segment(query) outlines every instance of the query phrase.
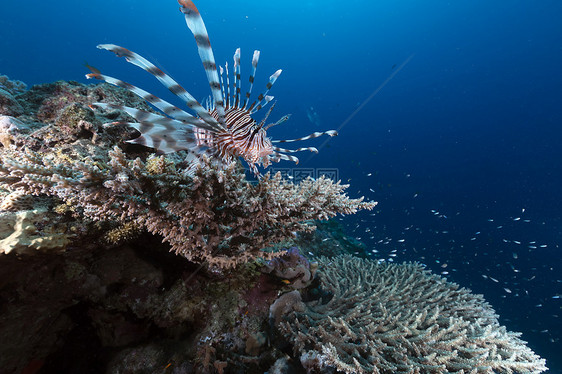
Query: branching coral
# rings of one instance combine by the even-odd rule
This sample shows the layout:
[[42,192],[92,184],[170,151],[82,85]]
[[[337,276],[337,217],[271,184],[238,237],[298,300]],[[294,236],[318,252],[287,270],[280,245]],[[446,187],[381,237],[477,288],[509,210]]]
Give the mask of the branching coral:
[[[350,373],[539,373],[546,370],[545,361],[532,352],[519,337],[518,333],[507,332],[505,326],[500,326],[494,311],[483,299],[482,295],[473,295],[470,291],[429,272],[417,263],[397,264],[384,264],[348,256],[319,259],[323,296],[319,300],[303,303],[295,290],[272,310],[278,328],[293,345],[304,367],[313,372],[320,369],[335,368],[340,372]],[[283,320],[278,310],[286,313]]]
[[259,251],[269,244],[292,236],[294,231],[309,231],[314,228],[309,221],[316,219],[326,219],[339,213],[350,214],[360,209],[372,209],[377,203],[348,198],[344,191],[347,186],[324,178],[306,180],[297,185],[282,179],[280,174],[264,176],[257,185],[249,183],[236,164],[217,165],[205,158],[194,168],[189,170],[178,168],[173,160],[162,156],[150,158],[146,163],[138,159],[128,160],[123,152],[117,147],[110,151],[108,162],[70,161],[55,157],[52,153],[45,154],[29,151],[5,151],[0,154],[0,181],[14,189],[19,189],[36,195],[43,194],[55,196],[80,209],[85,216],[97,220],[109,220],[124,224],[132,222],[152,233],[162,235],[174,251],[193,261],[204,261],[222,268],[230,267],[256,257],[272,258],[276,254]]

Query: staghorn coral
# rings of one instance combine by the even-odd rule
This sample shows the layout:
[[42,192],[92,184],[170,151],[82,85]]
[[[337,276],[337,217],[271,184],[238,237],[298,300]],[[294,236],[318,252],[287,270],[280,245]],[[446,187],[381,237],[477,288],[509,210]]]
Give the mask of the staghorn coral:
[[297,185],[282,179],[281,175],[266,175],[255,185],[247,181],[235,162],[224,166],[218,165],[203,157],[198,165],[187,172],[176,166],[176,160],[162,156],[150,158],[146,163],[139,159],[129,160],[119,148],[115,146],[107,162],[82,160],[66,160],[51,153],[11,150],[0,153],[0,183],[36,195],[44,194],[57,197],[80,209],[83,215],[94,220],[109,221],[125,224],[132,222],[154,234],[162,235],[173,251],[193,261],[204,262],[222,268],[228,268],[257,257],[271,258],[280,254],[259,251],[269,244],[291,237],[295,231],[311,231],[315,227],[308,221],[327,219],[339,213],[351,214],[360,209],[372,209],[377,203],[348,198],[344,191],[348,186],[323,178],[306,180]]
[[[417,263],[383,264],[350,256],[342,256],[331,259],[320,257],[322,298],[304,303],[294,290],[290,297],[272,310],[277,327],[292,344],[304,367],[313,372],[335,368],[338,372],[353,373],[538,373],[546,370],[545,361],[532,352],[519,337],[519,333],[507,332],[505,327],[500,325],[494,311],[481,295],[473,295],[470,291],[429,272]],[[279,311],[288,311],[282,319]]]
[[4,196],[0,203],[0,211],[5,211],[16,212],[22,210],[29,210],[33,209],[33,201],[32,196],[28,194],[23,191],[16,190]]

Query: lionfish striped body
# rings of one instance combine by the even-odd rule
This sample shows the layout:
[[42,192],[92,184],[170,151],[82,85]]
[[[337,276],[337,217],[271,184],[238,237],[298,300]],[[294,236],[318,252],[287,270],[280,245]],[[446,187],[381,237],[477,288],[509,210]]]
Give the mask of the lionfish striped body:
[[274,143],[283,143],[305,140],[325,135],[333,136],[338,135],[336,131],[317,132],[298,139],[273,141],[267,137],[267,129],[287,121],[289,114],[274,123],[264,125],[275,104],[271,105],[263,120],[257,123],[251,116],[268,104],[274,98],[267,94],[281,73],[280,69],[270,76],[266,91],[258,96],[257,102],[249,103],[260,52],[254,50],[251,73],[249,79],[250,86],[245,96],[241,97],[240,60],[240,48],[234,54],[233,88],[231,92],[228,64],[219,68],[219,75],[205,25],[197,8],[191,0],[178,0],[181,12],[184,13],[187,25],[194,35],[198,49],[211,89],[211,97],[205,108],[180,85],[167,74],[143,57],[127,49],[111,44],[98,45],[98,48],[109,50],[153,75],[174,94],[184,101],[189,108],[194,112],[195,116],[133,85],[93,70],[87,77],[95,78],[126,89],[147,101],[165,115],[157,114],[129,107],[104,103],[94,103],[95,107],[124,110],[138,122],[115,122],[105,125],[125,124],[136,128],[142,135],[128,142],[155,148],[158,152],[167,153],[186,150],[198,153],[205,151],[227,161],[240,156],[246,161],[254,173],[258,174],[257,165],[267,167],[273,162],[288,160],[298,163],[298,158],[287,154],[302,151],[318,152],[316,148],[312,147],[293,149],[286,149],[274,146]]

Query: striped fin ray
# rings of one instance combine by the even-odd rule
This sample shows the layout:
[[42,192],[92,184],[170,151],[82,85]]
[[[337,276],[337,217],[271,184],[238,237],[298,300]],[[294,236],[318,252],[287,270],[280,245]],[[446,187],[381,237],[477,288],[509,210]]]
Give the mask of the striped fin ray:
[[231,100],[230,85],[229,77],[228,62],[226,62],[225,65],[226,85],[226,97],[225,95],[226,101],[226,106],[227,110],[231,105],[230,104]]
[[272,143],[286,143],[300,141],[306,140],[319,137],[323,135],[327,135],[331,137],[339,135],[338,134],[336,130],[328,130],[330,131],[320,132],[315,132],[307,136],[295,139],[287,140],[273,140]]
[[255,102],[251,105],[250,110],[250,114],[254,114],[265,106],[271,101],[272,101],[274,97],[269,95],[266,95],[264,99],[254,108]]
[[220,77],[221,91],[223,98],[227,97],[224,95],[226,95],[224,87],[225,87],[224,80],[224,68],[221,66],[219,66],[220,72]]
[[249,113],[251,114],[255,113],[268,103],[268,102],[272,100],[273,98],[272,96],[268,96],[267,94],[282,72],[282,69],[280,69],[270,76],[269,81],[266,86],[266,91],[258,96],[258,105]]
[[299,148],[294,150],[281,148],[277,147],[273,147],[274,150],[278,152],[289,153],[294,153],[304,151],[310,151],[316,153],[318,153],[318,149],[314,147],[307,147]]
[[280,160],[292,161],[296,163],[297,164],[299,163],[299,159],[297,157],[289,155],[281,154],[283,153],[273,152],[274,156]]
[[160,153],[170,153],[182,150],[199,151],[199,146],[192,127],[188,126],[179,121],[168,119],[167,123],[156,124],[152,122],[116,122],[105,125],[126,125],[137,129],[142,135],[134,139],[126,141],[128,143],[141,145],[154,148]]
[[274,123],[269,124],[264,127],[264,130],[267,130],[272,127],[282,124],[288,120],[291,116],[291,114],[284,115],[281,119]]
[[260,128],[262,128],[270,115],[276,104],[276,102],[274,102],[267,112],[265,116],[260,122],[257,127]]
[[234,103],[234,107],[239,108],[240,100],[241,81],[240,80],[240,56],[241,52],[240,48],[237,48],[234,55],[233,60],[234,58],[234,92],[235,98]]
[[245,96],[243,108],[245,109],[249,101],[251,94],[253,88],[256,70],[260,55],[260,51],[259,50],[255,50],[253,54],[252,63],[252,67],[249,79],[250,86],[248,91]]
[[150,103],[167,115],[168,115],[178,120],[204,128],[214,132],[222,131],[221,127],[217,124],[215,125],[211,125],[193,116],[177,107],[138,87],[123,81],[103,74],[92,73],[85,76],[89,79],[95,78],[119,87],[124,88]]
[[156,124],[165,124],[174,121],[178,123],[182,123],[186,126],[193,125],[198,127],[202,127],[206,129],[207,124],[197,118],[193,117],[189,121],[172,119],[161,115],[138,109],[130,107],[119,105],[114,104],[102,103],[97,102],[92,104],[93,106],[102,108],[103,109],[112,109],[125,111],[127,113],[136,120],[140,122],[148,122]]
[[101,44],[97,46],[100,49],[104,49],[112,52],[121,57],[125,57],[128,62],[143,69],[153,75],[157,79],[174,94],[183,100],[189,108],[193,110],[206,122],[210,125],[217,125],[217,121],[213,118],[197,100],[172,78],[156,66],[138,54],[127,49],[113,44]]
[[225,118],[224,120],[225,112],[224,103],[214,57],[206,27],[200,14],[194,3],[190,0],[178,0],[178,3],[181,5],[180,10],[185,15],[185,19],[188,27],[194,35],[198,49],[199,54],[203,64],[209,83],[220,123],[224,126]]

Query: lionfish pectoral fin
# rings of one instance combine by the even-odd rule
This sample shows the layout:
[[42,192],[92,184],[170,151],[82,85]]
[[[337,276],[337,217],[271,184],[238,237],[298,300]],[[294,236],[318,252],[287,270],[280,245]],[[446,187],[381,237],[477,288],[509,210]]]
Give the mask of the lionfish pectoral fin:
[[[126,89],[151,104],[165,114],[176,119],[214,132],[217,126],[212,126],[200,119],[193,116],[168,102],[155,96],[140,88],[118,79],[101,74],[93,73],[85,75],[89,79],[94,78],[122,88]],[[95,104],[103,104],[105,103],[93,103]]]
[[138,144],[156,149],[160,153],[169,153],[185,150],[198,152],[199,148],[199,144],[194,133],[192,128],[186,127],[180,122],[176,121],[165,124],[156,124],[149,122],[132,123],[128,122],[120,123],[134,128],[141,132],[141,136],[125,142],[132,144]]
[[163,85],[167,88],[175,95],[184,101],[188,107],[194,111],[197,115],[211,127],[215,128],[215,131],[219,131],[223,129],[218,123],[196,99],[172,78],[155,65],[140,55],[125,48],[112,44],[99,44],[98,48],[110,51],[121,57],[125,57],[128,62],[141,68],[151,74]]
[[338,134],[336,130],[327,130],[329,131],[319,132],[315,132],[307,136],[295,139],[285,140],[275,140],[271,142],[274,143],[286,143],[306,140],[319,137],[323,135],[327,135],[331,137],[339,135]]
[[194,35],[198,49],[199,54],[207,76],[220,124],[224,126],[225,120],[225,114],[224,101],[217,71],[213,52],[207,30],[200,13],[191,0],[178,0],[178,3],[181,5],[180,10],[184,14],[187,26]]
[[297,164],[299,163],[299,159],[297,157],[280,153],[276,152],[273,152],[274,156],[278,159],[275,161],[283,160],[296,162],[294,163]]
[[93,74],[101,74],[100,70],[88,64],[89,63],[85,61],[84,64],[84,66],[90,70]]
[[287,153],[293,153],[305,151],[310,151],[314,153],[318,153],[318,149],[314,147],[305,147],[292,150],[293,149],[286,149],[277,147],[273,147],[274,151],[278,152]]

